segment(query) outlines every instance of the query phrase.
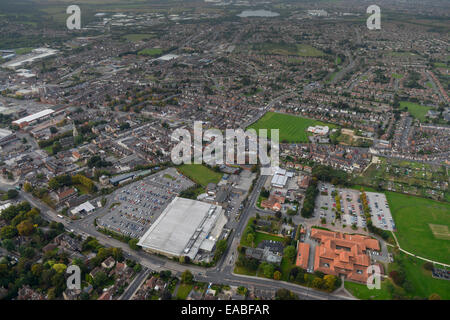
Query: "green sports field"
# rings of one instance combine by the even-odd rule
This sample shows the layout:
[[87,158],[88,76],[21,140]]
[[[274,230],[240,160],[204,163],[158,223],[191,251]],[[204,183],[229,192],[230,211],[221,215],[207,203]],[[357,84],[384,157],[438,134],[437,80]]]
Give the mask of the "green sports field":
[[250,126],[249,128],[257,130],[262,129],[269,129],[268,134],[270,138],[270,129],[280,129],[279,134],[280,142],[287,143],[304,143],[308,142],[308,134],[307,129],[309,126],[322,125],[327,125],[331,128],[335,128],[338,126],[331,124],[327,124],[316,120],[308,119],[296,116],[272,112],[268,112],[258,121]]
[[281,43],[267,42],[259,43],[251,45],[253,50],[261,52],[263,54],[269,54],[290,56],[311,57],[318,57],[325,56],[325,53],[318,49],[306,44]]
[[163,50],[160,48],[147,48],[149,49],[144,49],[138,52],[138,55],[148,56],[155,57],[163,54]]
[[397,229],[395,233],[401,247],[406,250],[416,255],[436,261],[448,264],[450,263],[450,242],[449,235],[447,230],[450,230],[450,203],[440,202],[422,198],[391,192],[385,192]]
[[203,165],[199,164],[185,164],[178,167],[178,170],[184,175],[195,182],[205,187],[210,183],[218,183],[221,179],[223,175],[222,173],[216,172]]
[[425,117],[427,113],[431,108],[414,103],[406,101],[401,101],[400,103],[400,107],[402,110],[405,106],[407,108],[409,113],[415,118],[419,119],[422,123],[423,122],[427,119]]
[[135,42],[146,40],[156,37],[155,36],[154,34],[148,34],[142,33],[144,34],[127,34],[122,37],[128,41]]

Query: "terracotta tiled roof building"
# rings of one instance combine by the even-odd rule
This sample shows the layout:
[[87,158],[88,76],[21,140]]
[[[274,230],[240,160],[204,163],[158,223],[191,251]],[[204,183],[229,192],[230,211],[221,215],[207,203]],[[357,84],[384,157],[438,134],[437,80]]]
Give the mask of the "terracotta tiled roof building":
[[379,241],[363,235],[353,235],[345,234],[329,231],[313,228],[311,231],[311,238],[319,241],[320,244],[316,246],[315,251],[314,270],[328,274],[332,274],[337,276],[344,275],[347,279],[360,282],[366,282],[368,276],[367,269],[371,263],[366,250],[380,251]]
[[309,254],[310,250],[310,245],[306,243],[301,242],[298,246],[298,249],[296,261],[296,266],[306,270],[308,267]]

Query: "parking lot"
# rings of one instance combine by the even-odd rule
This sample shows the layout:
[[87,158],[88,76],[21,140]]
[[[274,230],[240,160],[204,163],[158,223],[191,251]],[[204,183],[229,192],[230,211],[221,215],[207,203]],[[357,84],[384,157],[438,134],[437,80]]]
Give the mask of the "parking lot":
[[360,198],[360,192],[355,190],[347,189],[343,189],[339,191],[341,205],[341,209],[344,213],[342,216],[342,220],[344,224],[349,225],[355,225],[362,228],[366,227],[366,219],[364,215],[363,210],[362,204]]
[[[333,185],[328,183],[324,183],[320,182],[318,186],[319,190],[319,194],[317,198],[315,214],[316,218],[318,216],[320,219],[325,218],[328,224],[329,223],[335,222],[336,216],[332,209],[335,202],[334,198],[332,194],[335,189]],[[321,193],[328,193],[325,195]]]
[[128,185],[115,191],[110,201],[113,205],[109,212],[97,221],[98,225],[106,228],[134,238],[138,238],[142,236],[153,222],[157,219],[162,212],[178,193],[194,185],[194,183],[180,174],[173,168],[169,168],[133,183]]
[[381,229],[391,231],[395,230],[395,224],[391,214],[389,206],[385,195],[381,193],[366,192],[368,203],[371,210],[372,220],[373,225]]
[[341,223],[348,226],[354,224],[358,227],[363,228],[367,225],[366,219],[364,215],[360,197],[360,191],[349,189],[337,189],[334,185],[320,182],[318,186],[319,190],[319,194],[317,198],[315,212],[315,216],[321,219],[325,218],[326,223],[337,223],[336,218],[336,212],[332,209],[336,209],[336,204],[335,195],[339,195],[340,199],[341,215]]

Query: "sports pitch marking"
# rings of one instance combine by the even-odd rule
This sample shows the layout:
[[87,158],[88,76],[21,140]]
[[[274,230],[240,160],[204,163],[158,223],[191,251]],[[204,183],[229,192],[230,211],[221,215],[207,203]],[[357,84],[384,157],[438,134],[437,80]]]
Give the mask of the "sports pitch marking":
[[433,224],[429,224],[431,230],[435,238],[445,240],[450,240],[450,233],[448,227],[449,226],[443,225]]

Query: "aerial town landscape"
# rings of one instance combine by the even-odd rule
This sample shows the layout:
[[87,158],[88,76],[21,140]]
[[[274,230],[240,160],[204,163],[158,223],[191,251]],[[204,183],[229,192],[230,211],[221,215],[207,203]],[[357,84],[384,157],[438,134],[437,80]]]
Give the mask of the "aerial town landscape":
[[[0,0],[0,300],[237,300],[241,301],[280,300],[450,300],[450,2],[443,0],[321,0],[92,0],[67,1],[53,0]],[[241,154],[232,138],[232,162],[175,164],[172,149],[183,140],[172,135],[177,129],[192,133],[196,121],[204,131],[212,129],[224,134],[228,129],[260,133],[262,129],[279,129],[279,164],[266,175],[262,163],[238,162],[238,158],[250,159],[257,152],[244,144]],[[81,28],[68,29],[68,6],[74,4],[81,9]],[[381,28],[369,28],[367,8],[372,5],[381,7]],[[225,143],[205,138],[200,141],[200,152]],[[80,273],[74,287],[70,285],[71,269]],[[269,149],[276,149],[273,137]]]

